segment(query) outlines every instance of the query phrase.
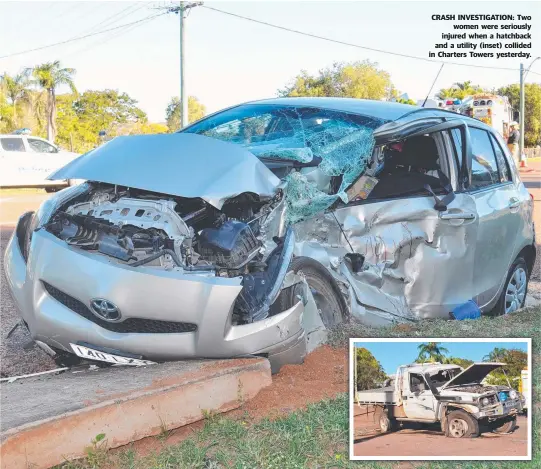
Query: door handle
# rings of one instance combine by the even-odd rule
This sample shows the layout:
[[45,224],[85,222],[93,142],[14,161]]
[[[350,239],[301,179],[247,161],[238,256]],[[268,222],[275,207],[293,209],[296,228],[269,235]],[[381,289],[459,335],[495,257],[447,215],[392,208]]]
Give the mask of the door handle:
[[512,197],[509,201],[508,209],[514,209],[519,207],[520,205],[520,201],[518,198],[514,197]]
[[475,214],[470,212],[457,212],[453,213],[440,213],[439,217],[443,220],[470,220],[475,219]]

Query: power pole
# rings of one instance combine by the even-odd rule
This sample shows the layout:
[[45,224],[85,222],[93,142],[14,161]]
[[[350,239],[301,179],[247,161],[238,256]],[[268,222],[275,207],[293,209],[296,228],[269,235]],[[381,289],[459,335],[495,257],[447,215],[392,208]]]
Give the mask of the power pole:
[[185,39],[185,32],[186,28],[185,21],[186,13],[192,8],[203,5],[203,2],[198,2],[188,3],[181,0],[179,8],[170,8],[169,11],[179,14],[180,20],[180,122],[181,128],[185,127],[189,123],[188,108],[188,99],[186,90],[185,69],[186,56]]
[[522,164],[523,153],[524,149],[524,104],[525,100],[524,91],[524,81],[525,77],[523,64],[521,62],[520,67],[520,94],[519,127],[520,131],[519,136],[520,134],[519,141],[519,162]]

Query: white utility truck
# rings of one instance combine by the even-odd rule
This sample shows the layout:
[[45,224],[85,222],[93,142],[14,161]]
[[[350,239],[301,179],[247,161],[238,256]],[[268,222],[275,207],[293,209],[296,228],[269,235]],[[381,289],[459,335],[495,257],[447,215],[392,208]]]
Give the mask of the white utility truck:
[[425,363],[400,366],[394,378],[385,383],[390,385],[381,388],[356,392],[356,401],[361,405],[375,405],[374,421],[379,424],[382,433],[398,428],[399,422],[441,423],[441,427],[446,436],[455,438],[478,437],[480,424],[497,433],[511,433],[516,427],[516,416],[522,409],[522,401],[519,394],[509,386],[492,386],[481,383],[490,372],[506,364],[503,363],[481,362],[473,364],[465,370],[455,364]]

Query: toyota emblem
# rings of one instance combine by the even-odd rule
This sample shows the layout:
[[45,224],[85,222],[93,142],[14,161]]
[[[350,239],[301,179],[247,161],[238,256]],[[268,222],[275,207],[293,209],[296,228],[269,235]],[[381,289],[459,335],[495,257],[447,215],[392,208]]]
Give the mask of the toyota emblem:
[[91,300],[90,304],[92,312],[99,318],[109,322],[118,322],[121,317],[120,311],[116,305],[109,301],[101,298],[97,298]]

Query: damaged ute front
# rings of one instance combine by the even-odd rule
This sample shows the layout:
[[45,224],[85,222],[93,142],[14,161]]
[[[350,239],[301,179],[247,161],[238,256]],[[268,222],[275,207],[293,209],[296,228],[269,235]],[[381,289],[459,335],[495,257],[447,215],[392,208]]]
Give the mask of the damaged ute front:
[[501,311],[510,312],[523,304],[528,278],[535,256],[531,201],[504,149],[495,168],[485,150],[494,152],[500,144],[481,122],[466,122],[454,114],[397,104],[345,99],[273,99],[237,106],[208,117],[175,134],[119,137],[69,163],[50,177],[54,179],[82,179],[88,182],[63,190],[46,201],[35,214],[23,214],[6,252],[6,278],[21,313],[36,342],[51,354],[84,353],[91,349],[107,357],[127,357],[134,360],[170,360],[191,357],[229,357],[253,354],[268,355],[275,370],[283,363],[299,362],[324,336],[325,329],[350,318],[373,325],[443,316],[472,298],[487,312],[502,298]]

